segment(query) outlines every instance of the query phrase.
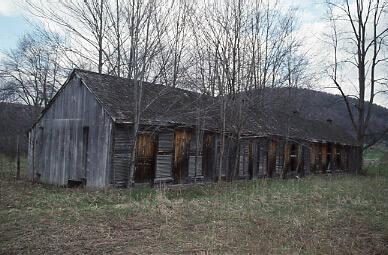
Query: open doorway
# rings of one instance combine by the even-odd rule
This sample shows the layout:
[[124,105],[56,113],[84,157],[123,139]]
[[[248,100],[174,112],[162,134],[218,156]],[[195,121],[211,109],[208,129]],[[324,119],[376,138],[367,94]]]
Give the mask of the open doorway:
[[155,171],[156,149],[156,140],[153,134],[149,133],[140,133],[137,138],[136,159],[136,170],[134,176],[134,181],[137,183],[150,183],[152,186],[155,176]]

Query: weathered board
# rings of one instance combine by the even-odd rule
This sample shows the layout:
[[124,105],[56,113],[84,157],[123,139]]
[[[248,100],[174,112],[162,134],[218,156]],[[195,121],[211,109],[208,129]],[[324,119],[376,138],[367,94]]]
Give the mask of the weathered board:
[[267,175],[267,171],[268,153],[268,141],[265,139],[261,139],[259,142],[258,147],[259,145],[259,151],[258,170],[258,177],[263,177]]
[[267,176],[272,177],[276,169],[276,157],[277,143],[275,140],[271,139],[268,144],[268,157],[267,172]]
[[202,146],[203,140],[203,132],[199,132],[196,130],[194,130],[192,136],[190,144],[189,159],[189,177],[197,179],[198,178],[203,178],[202,173],[202,156],[203,144]]
[[151,133],[140,133],[138,136],[136,145],[136,164],[134,176],[134,181],[137,183],[149,183],[153,184],[155,173],[156,148],[155,136]]
[[189,153],[191,137],[191,132],[186,129],[176,129],[174,137],[174,154],[173,177],[175,183],[183,183],[187,182],[188,173]]
[[215,136],[214,134],[209,132],[205,132],[203,138],[203,154],[202,163],[203,175],[205,179],[209,181],[214,180],[216,176],[215,169],[215,163],[216,159],[215,154]]
[[159,132],[158,137],[158,146],[156,160],[156,165],[155,182],[159,182],[172,181],[172,168],[173,156],[173,152],[174,130],[164,130]]
[[[93,95],[78,77],[74,76],[62,89],[56,96],[47,110],[30,132],[30,146],[32,150],[29,159],[29,174],[31,178],[36,178],[38,175],[41,182],[58,185],[66,185],[69,181],[82,182],[86,182],[86,185],[92,187],[103,187],[109,184],[111,160],[110,153],[112,142],[111,136],[112,126],[112,122],[110,117],[97,101]],[[84,134],[87,129],[88,135]]]
[[245,141],[246,142],[241,142],[240,147],[239,166],[239,177],[244,179],[248,179],[249,177],[249,143]]
[[133,133],[132,129],[130,125],[120,124],[115,124],[113,132],[113,141],[112,160],[112,164],[111,179],[114,186],[120,187],[124,187],[128,184],[129,174],[130,160],[132,151],[133,139]]

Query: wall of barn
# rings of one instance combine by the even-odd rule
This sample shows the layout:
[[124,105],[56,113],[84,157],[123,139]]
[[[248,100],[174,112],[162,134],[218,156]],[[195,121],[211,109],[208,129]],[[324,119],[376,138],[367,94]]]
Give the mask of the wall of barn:
[[[204,180],[203,168],[214,167],[207,161],[205,164],[203,160],[204,136],[203,132],[198,132],[194,129],[190,128],[176,128],[160,127],[142,126],[137,139],[138,146],[135,160],[136,167],[134,176],[139,176],[139,171],[151,172],[134,182],[139,183],[152,183],[156,184],[167,183],[186,183]],[[115,124],[113,132],[112,174],[111,172],[113,186],[126,186],[128,183],[130,159],[132,151],[133,139],[132,127],[128,124]],[[208,137],[207,145],[213,149],[213,140]],[[147,155],[143,154],[144,151],[148,151]],[[148,139],[144,140],[145,135]]]
[[93,187],[104,187],[109,183],[111,138],[112,124],[110,117],[97,101],[94,96],[81,82],[79,78],[73,77],[63,89],[59,93],[43,116],[39,121],[32,129],[29,134],[29,153],[28,157],[29,173],[31,179],[45,183],[59,185],[67,185],[69,181],[80,182],[86,182],[86,186]]

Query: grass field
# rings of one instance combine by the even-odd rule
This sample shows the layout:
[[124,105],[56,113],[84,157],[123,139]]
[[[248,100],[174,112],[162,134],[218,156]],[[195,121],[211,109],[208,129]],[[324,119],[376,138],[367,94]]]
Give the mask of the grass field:
[[93,190],[71,189],[49,187],[24,181],[16,181],[9,176],[3,175],[0,181],[0,253],[9,254],[38,254],[47,253],[51,254],[66,253],[72,254],[95,253],[141,254],[146,253],[171,254],[267,253],[278,254],[388,254],[388,165],[380,164],[369,169],[368,176],[357,176],[345,174],[312,176],[298,180],[260,180],[245,182],[223,183],[179,189],[156,189],[142,188],[133,190],[119,189]]

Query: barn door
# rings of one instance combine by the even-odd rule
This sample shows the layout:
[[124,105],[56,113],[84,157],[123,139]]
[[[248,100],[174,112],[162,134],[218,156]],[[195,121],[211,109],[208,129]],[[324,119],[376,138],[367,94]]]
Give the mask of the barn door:
[[138,136],[136,151],[136,169],[134,179],[136,183],[145,183],[149,182],[152,183],[155,175],[155,155],[156,149],[155,140],[153,135],[148,133],[143,133]]
[[176,130],[175,132],[174,147],[175,152],[174,153],[174,161],[173,174],[174,180],[176,183],[180,183],[185,182],[185,181],[188,176],[189,151],[190,146],[191,134],[186,130]]

